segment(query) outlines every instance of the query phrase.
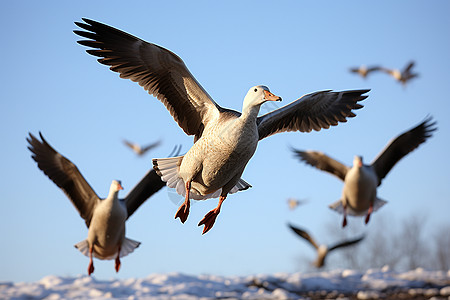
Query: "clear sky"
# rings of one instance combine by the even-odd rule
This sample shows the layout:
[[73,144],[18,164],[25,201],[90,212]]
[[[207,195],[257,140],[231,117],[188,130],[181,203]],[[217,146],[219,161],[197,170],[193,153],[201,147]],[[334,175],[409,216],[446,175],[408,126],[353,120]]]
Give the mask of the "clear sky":
[[[450,99],[447,93],[450,81],[450,3],[446,1],[379,1],[372,3],[365,1],[229,1],[126,1],[3,1],[0,5],[1,58],[1,159],[0,186],[2,191],[0,217],[0,281],[24,281],[37,280],[49,274],[73,276],[86,273],[88,259],[72,246],[87,237],[87,228],[69,200],[38,168],[30,156],[25,139],[29,131],[37,135],[40,130],[51,145],[76,164],[99,195],[106,196],[112,179],[121,179],[125,195],[152,166],[151,158],[167,156],[177,143],[187,152],[194,139],[185,135],[159,101],[145,92],[138,84],[122,79],[85,52],[85,48],[75,42],[79,39],[72,31],[77,28],[74,23],[84,17],[103,22],[171,50],[180,56],[200,83],[221,106],[238,110],[248,89],[255,84],[266,84],[273,93],[282,97],[284,105],[307,93],[327,89],[339,90],[371,88],[368,98],[353,120],[330,129],[311,133],[283,133],[262,140],[242,177],[254,187],[228,197],[213,229],[203,237],[197,223],[208,211],[217,205],[217,199],[192,204],[190,217],[184,225],[174,218],[180,197],[166,187],[148,200],[127,222],[127,236],[143,243],[136,251],[122,260],[122,269],[115,275],[113,261],[95,261],[95,276],[100,279],[138,277],[158,272],[206,273],[224,275],[299,271],[298,255],[313,252],[286,228],[287,221],[305,227],[318,236],[325,231],[324,225],[334,221],[340,227],[341,217],[326,206],[340,198],[342,185],[338,179],[300,163],[290,152],[289,147],[322,151],[349,165],[357,153],[370,163],[392,138],[416,125],[430,114],[437,120],[439,129],[432,138],[398,163],[391,171],[378,190],[379,196],[389,202],[375,214],[364,230],[368,233],[383,213],[400,220],[416,214],[425,214],[427,231],[431,234],[436,227],[449,222],[450,206],[449,146],[450,140],[449,125]],[[416,61],[416,71],[421,75],[404,88],[386,74],[375,74],[366,80],[348,72],[349,67],[374,64],[398,69],[404,67],[411,59]],[[145,144],[162,138],[163,144],[143,158],[139,158],[121,144],[122,137]],[[293,212],[288,209],[286,202],[289,197],[309,199],[307,203]],[[350,218],[350,226],[362,223],[363,218]],[[262,106],[262,112],[273,110],[276,104]]]

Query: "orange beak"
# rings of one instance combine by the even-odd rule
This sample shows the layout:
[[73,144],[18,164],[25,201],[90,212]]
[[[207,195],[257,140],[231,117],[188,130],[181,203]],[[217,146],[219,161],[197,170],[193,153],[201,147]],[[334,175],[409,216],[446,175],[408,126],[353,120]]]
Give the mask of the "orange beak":
[[264,92],[264,99],[268,101],[282,101],[282,98],[273,94],[270,92],[266,90],[262,91]]
[[120,183],[118,185],[118,190],[123,190],[124,189]]

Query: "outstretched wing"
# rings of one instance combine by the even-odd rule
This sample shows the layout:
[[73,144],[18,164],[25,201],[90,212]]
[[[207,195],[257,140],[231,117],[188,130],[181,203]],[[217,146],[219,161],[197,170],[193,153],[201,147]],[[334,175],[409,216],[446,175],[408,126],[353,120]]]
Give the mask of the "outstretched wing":
[[39,168],[60,188],[61,188],[74,205],[80,214],[80,215],[85,221],[87,226],[89,227],[93,212],[95,206],[100,199],[79,171],[77,167],[69,160],[60,154],[50,146],[40,132],[39,134],[42,141],[40,141],[30,133],[27,140],[30,145],[28,148],[32,153],[32,158],[36,161]]
[[288,225],[292,231],[310,243],[314,248],[318,249],[319,247],[319,246],[305,230],[295,227],[290,224],[288,224]]
[[410,73],[412,68],[414,67],[415,63],[416,62],[412,61],[410,62],[409,62],[407,66],[405,68],[403,72],[406,73]]
[[331,126],[336,126],[340,122],[346,122],[347,118],[356,116],[352,111],[364,107],[357,102],[367,99],[368,95],[362,95],[366,93],[370,90],[352,90],[350,91],[335,92],[329,91],[322,91],[308,94],[285,106],[257,118],[257,122],[259,135],[259,140],[276,133],[288,131],[294,131],[309,132],[313,130],[318,131],[323,128],[327,129]]
[[429,117],[415,127],[397,137],[387,145],[387,146],[378,156],[374,161],[372,165],[379,179],[378,185],[380,185],[382,180],[397,162],[427,140],[437,128],[435,126],[436,122],[432,122],[432,117]]
[[321,152],[313,151],[303,151],[292,149],[292,150],[300,159],[306,163],[319,169],[330,173],[336,176],[344,181],[347,173],[349,169],[349,167],[330,157]]
[[330,247],[329,248],[329,252],[335,249],[343,247],[347,247],[358,243],[363,240],[365,236],[363,234],[363,236],[353,239],[343,241],[336,244]]
[[163,187],[166,185],[166,184],[156,172],[157,171],[153,170],[148,171],[147,173],[140,181],[130,192],[125,198],[125,202],[128,214],[128,218],[149,198]]
[[161,141],[159,140],[157,141],[142,147],[142,153],[144,154],[150,150],[157,147],[161,144]]
[[99,57],[98,61],[102,64],[110,66],[111,70],[119,73],[121,78],[129,79],[138,83],[149,93],[153,95],[163,103],[180,127],[189,135],[201,136],[204,126],[214,115],[223,109],[217,104],[213,100],[188,70],[181,58],[172,52],[162,47],[147,42],[122,31],[95,21],[83,18],[85,23],[75,22],[75,24],[86,31],[75,30],[74,33],[88,39],[77,42],[90,48],[87,53]]

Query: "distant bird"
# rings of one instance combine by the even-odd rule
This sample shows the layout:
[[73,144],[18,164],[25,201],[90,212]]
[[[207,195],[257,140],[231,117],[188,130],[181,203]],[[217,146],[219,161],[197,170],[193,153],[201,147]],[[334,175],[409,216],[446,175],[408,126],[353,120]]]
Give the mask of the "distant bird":
[[329,246],[323,244],[319,245],[305,230],[295,227],[292,225],[288,224],[291,230],[304,239],[317,250],[317,258],[313,264],[318,268],[324,267],[326,256],[327,258],[328,253],[336,249],[342,248],[350,246],[355,245],[364,239],[364,235],[353,239],[345,240],[339,242],[333,245]]
[[364,165],[361,156],[355,156],[353,162],[353,167],[349,167],[329,157],[321,152],[292,150],[304,162],[321,170],[331,173],[344,181],[344,185],[342,195],[340,200],[330,205],[333,210],[343,214],[343,228],[347,223],[346,214],[357,216],[367,214],[365,221],[367,225],[371,214],[387,202],[377,197],[377,188],[381,183],[383,179],[397,162],[432,136],[432,132],[436,130],[435,123],[430,116],[417,126],[395,138],[378,156],[370,165]]
[[123,139],[123,143],[135,152],[138,156],[142,156],[150,150],[154,148],[155,148],[161,144],[161,142],[160,140],[153,143],[149,144],[145,146],[142,146],[136,143],[131,142],[125,139]]
[[89,39],[77,42],[92,49],[86,51],[92,55],[97,56],[100,63],[110,66],[111,70],[120,73],[120,78],[127,78],[136,82],[162,102],[178,124],[187,135],[194,135],[194,144],[184,156],[153,160],[154,167],[170,188],[176,188],[177,193],[185,197],[185,201],[178,210],[175,216],[183,223],[188,219],[191,199],[201,200],[219,197],[219,205],[204,216],[198,225],[204,225],[203,234],[212,228],[224,202],[228,194],[247,189],[251,186],[241,176],[248,162],[256,150],[258,141],[279,132],[292,131],[308,132],[337,125],[356,115],[351,111],[363,107],[358,102],[366,98],[367,90],[357,90],[340,92],[322,91],[306,95],[288,105],[258,117],[261,105],[268,101],[281,101],[281,98],[275,95],[265,86],[260,85],[250,88],[244,99],[242,113],[222,107],[213,100],[188,70],[181,58],[170,51],[154,44],[149,43],[127,33],[101,23],[83,18],[84,23],[76,22],[75,24],[86,31],[73,31],[78,35]]
[[412,79],[419,76],[418,72],[417,74],[412,72],[412,68],[414,67],[415,63],[416,62],[412,61],[402,70],[395,69],[381,68],[380,70],[390,75],[404,86]]
[[289,209],[292,210],[296,209],[299,205],[305,202],[305,200],[301,200],[292,198],[289,198],[287,201]]
[[119,271],[121,263],[119,258],[127,255],[140,245],[140,243],[125,237],[125,222],[148,198],[166,185],[154,170],[149,171],[124,199],[118,199],[118,192],[123,189],[120,181],[113,180],[107,197],[103,199],[98,196],[74,164],[51,147],[40,133],[41,142],[30,133],[27,140],[30,145],[28,149],[33,153],[32,158],[36,161],[39,168],[66,194],[85,221],[88,228],[88,238],[74,246],[90,259],[88,270],[89,276],[94,272],[93,256],[99,259],[106,260],[115,259],[115,271]]
[[378,66],[367,67],[363,65],[362,66],[353,68],[350,68],[350,72],[355,73],[359,75],[365,79],[371,73],[375,71],[380,71],[382,67]]

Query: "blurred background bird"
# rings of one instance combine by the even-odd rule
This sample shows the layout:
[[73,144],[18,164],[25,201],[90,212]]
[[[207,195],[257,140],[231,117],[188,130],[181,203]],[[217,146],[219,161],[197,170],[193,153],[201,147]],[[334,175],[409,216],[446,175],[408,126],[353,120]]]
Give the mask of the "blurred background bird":
[[153,143],[143,146],[139,144],[132,142],[129,141],[125,139],[123,139],[123,143],[136,153],[138,156],[142,156],[148,152],[150,150],[157,147],[161,144],[161,140],[159,140]]
[[362,66],[351,68],[350,67],[350,72],[360,75],[362,78],[366,79],[369,74],[375,71],[380,71],[381,69],[381,67],[379,66],[375,66],[367,67],[364,65],[360,65]]
[[407,66],[402,70],[396,69],[380,68],[380,71],[384,72],[390,75],[404,86],[412,79],[418,77],[419,75],[418,73],[414,73],[412,70],[416,62],[412,61],[407,64]]
[[333,250],[350,246],[355,245],[364,239],[364,235],[353,239],[348,239],[340,241],[330,246],[323,244],[318,244],[308,233],[308,232],[300,228],[294,226],[290,224],[288,225],[292,231],[304,239],[317,250],[317,258],[313,264],[318,268],[322,268],[325,264],[325,260],[329,252],[333,251]]

